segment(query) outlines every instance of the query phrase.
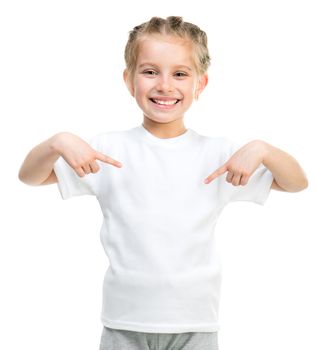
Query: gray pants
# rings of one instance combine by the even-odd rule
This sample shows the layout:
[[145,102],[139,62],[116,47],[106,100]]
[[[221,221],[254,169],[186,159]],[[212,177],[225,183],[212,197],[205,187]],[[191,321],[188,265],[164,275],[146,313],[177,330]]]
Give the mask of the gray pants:
[[113,329],[104,326],[102,333],[99,350],[218,350],[218,345],[217,332],[198,332],[176,333],[147,333],[123,330]]

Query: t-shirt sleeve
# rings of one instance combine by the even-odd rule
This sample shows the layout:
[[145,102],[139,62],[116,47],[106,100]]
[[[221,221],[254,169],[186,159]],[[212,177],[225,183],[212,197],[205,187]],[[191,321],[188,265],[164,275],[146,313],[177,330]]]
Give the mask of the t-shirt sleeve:
[[[229,202],[240,201],[250,201],[259,204],[263,206],[266,201],[270,192],[273,180],[273,176],[270,170],[266,168],[262,163],[250,177],[248,183],[244,186],[235,186],[227,182],[226,179],[227,173],[226,173],[220,177],[220,196],[223,204],[228,204]],[[238,149],[242,147],[234,142],[230,142],[225,158],[226,158],[225,163]]]
[[[59,191],[63,199],[67,199],[74,196],[87,195],[96,195],[95,191],[96,183],[96,177],[94,173],[87,174],[83,177],[78,176],[75,171],[71,167],[61,156],[55,163],[53,168],[57,178],[57,183]],[[96,148],[96,139],[92,138],[89,143],[95,150]]]
[[57,179],[57,183],[59,191],[63,199],[67,199],[74,196],[85,195],[95,195],[91,178],[94,174],[88,174],[81,178],[76,173],[61,156],[54,164],[54,171],[56,175]]

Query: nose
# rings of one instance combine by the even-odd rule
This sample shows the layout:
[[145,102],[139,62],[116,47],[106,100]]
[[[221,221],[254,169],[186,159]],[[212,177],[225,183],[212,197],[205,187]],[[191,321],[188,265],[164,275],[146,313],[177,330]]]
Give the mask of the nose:
[[174,89],[170,76],[164,75],[161,74],[157,82],[156,89],[159,92],[172,92]]

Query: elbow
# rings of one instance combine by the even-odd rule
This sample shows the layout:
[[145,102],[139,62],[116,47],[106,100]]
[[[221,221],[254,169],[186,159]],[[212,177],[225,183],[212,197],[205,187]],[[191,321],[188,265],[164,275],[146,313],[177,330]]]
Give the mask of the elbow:
[[290,192],[299,192],[304,190],[307,189],[308,185],[308,181],[307,177],[304,177],[300,182],[295,189]]
[[301,191],[307,189],[308,185],[309,185],[307,177],[305,172],[303,170],[301,185]]
[[27,185],[37,185],[34,183],[32,183],[27,175],[23,170],[24,169],[20,169],[19,173],[18,174],[18,179],[22,182]]
[[26,183],[24,175],[22,170],[21,168],[18,174],[18,178],[21,182]]
[[308,181],[307,177],[304,177],[303,184],[302,185],[302,189],[300,190],[304,190],[307,189],[307,188],[309,184],[308,185]]
[[19,180],[23,183],[27,185],[32,185],[28,180],[26,176],[21,172],[19,172],[18,177]]
[[299,179],[298,179],[294,182],[285,186],[280,186],[284,191],[293,193],[298,192],[305,190],[308,186],[308,180],[305,176]]

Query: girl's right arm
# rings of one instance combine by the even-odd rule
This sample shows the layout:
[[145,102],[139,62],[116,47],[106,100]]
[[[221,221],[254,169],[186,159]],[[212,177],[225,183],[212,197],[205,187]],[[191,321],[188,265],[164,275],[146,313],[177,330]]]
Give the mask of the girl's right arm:
[[100,168],[96,161],[99,160],[113,165],[119,167],[123,166],[121,163],[95,150],[87,143],[76,135],[67,132],[63,132],[55,135],[33,148],[26,157],[19,171],[19,179],[23,182],[29,185],[42,185],[55,183],[57,182],[57,178],[53,169],[55,163],[61,155],[65,160],[74,170],[78,176],[82,177],[86,174],[98,172]]

